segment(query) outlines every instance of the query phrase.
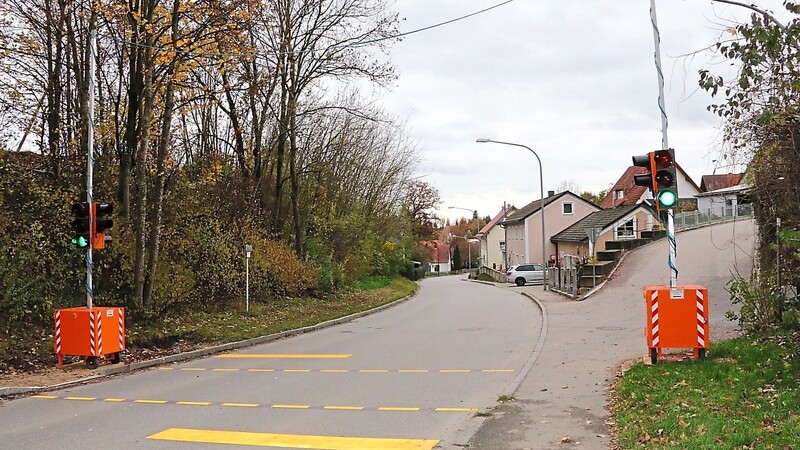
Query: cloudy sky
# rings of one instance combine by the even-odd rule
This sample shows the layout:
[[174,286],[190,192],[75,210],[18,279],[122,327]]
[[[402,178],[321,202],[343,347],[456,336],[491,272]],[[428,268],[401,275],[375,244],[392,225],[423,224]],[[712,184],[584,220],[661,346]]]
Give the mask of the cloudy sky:
[[[523,148],[474,142],[479,137],[522,144],[532,148],[541,157],[545,192],[567,184],[595,192],[609,188],[631,163],[631,156],[661,148],[661,120],[657,104],[658,88],[649,0],[516,0],[501,7],[455,23],[405,37],[390,53],[400,77],[392,90],[381,95],[385,109],[407,121],[409,130],[421,153],[420,176],[439,190],[442,201],[439,215],[453,219],[470,213],[449,207],[476,209],[481,216],[495,215],[506,201],[519,207],[539,198],[539,169],[535,157]],[[661,38],[661,55],[664,74],[669,146],[676,148],[676,159],[698,185],[703,174],[728,172],[721,159],[715,164],[722,146],[719,119],[705,109],[712,99],[697,87],[698,69],[706,68],[721,74],[730,73],[730,64],[706,52],[697,53],[717,41],[731,23],[748,21],[751,10],[705,0],[657,0],[657,17]],[[495,5],[501,0],[397,0],[393,6],[400,15],[403,32],[436,24]],[[780,13],[782,9],[780,0],[759,1],[759,6]]]

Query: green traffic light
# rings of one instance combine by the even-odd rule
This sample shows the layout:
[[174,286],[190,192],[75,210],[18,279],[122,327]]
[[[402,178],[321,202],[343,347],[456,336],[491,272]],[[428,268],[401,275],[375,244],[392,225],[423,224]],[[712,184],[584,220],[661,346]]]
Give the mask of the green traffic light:
[[87,248],[88,246],[88,238],[87,240],[85,236],[76,236],[72,238],[71,243],[77,248]]
[[678,199],[676,193],[672,191],[665,190],[663,191],[659,191],[658,196],[658,200],[659,204],[663,207],[668,208],[674,207],[677,203]]

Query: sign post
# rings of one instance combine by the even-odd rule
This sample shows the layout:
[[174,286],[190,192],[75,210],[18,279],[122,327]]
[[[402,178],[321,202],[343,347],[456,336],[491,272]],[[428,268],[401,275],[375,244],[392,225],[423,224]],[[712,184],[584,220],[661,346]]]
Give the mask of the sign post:
[[253,247],[249,244],[245,244],[246,258],[246,311],[249,312],[249,261],[253,251]]

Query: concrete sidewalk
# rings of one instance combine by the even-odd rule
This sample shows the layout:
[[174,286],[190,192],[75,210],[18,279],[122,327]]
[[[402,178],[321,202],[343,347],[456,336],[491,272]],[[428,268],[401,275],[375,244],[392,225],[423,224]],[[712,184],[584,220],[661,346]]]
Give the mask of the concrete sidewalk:
[[644,318],[644,302],[640,298],[614,299],[606,295],[594,295],[583,301],[573,301],[550,291],[543,291],[541,286],[513,288],[530,297],[541,307],[547,329],[544,345],[531,370],[514,393],[515,401],[499,406],[469,442],[469,448],[504,449],[608,449],[610,445],[610,414],[607,408],[609,389],[616,375],[616,362],[633,359],[640,360],[647,353],[643,334]]

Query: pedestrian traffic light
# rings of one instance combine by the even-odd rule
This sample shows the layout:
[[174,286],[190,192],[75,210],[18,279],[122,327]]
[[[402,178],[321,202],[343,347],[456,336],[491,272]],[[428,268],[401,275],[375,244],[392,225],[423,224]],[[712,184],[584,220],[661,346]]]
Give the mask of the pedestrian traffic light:
[[653,161],[654,166],[653,169],[656,188],[655,196],[658,209],[668,209],[677,206],[679,200],[677,186],[677,175],[676,166],[673,149],[665,149],[654,152]]
[[113,204],[106,204],[94,202],[92,205],[94,221],[94,231],[92,239],[94,249],[104,249],[106,240],[106,230],[107,230],[113,227],[113,221],[110,217],[113,212]]
[[89,203],[85,202],[78,203],[74,203],[70,208],[74,218],[71,224],[73,235],[71,243],[75,248],[82,249],[89,248],[91,236],[91,208]]

